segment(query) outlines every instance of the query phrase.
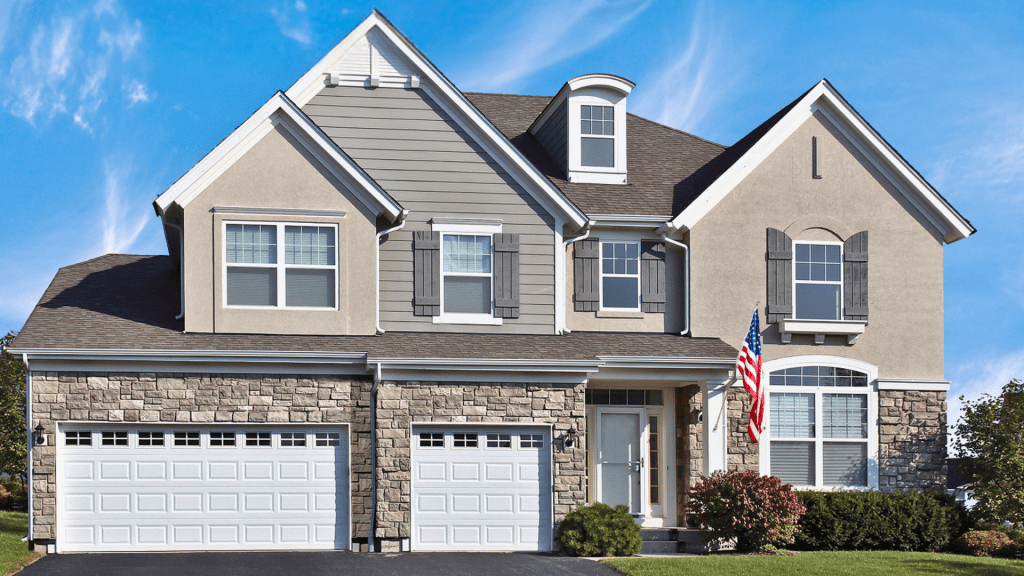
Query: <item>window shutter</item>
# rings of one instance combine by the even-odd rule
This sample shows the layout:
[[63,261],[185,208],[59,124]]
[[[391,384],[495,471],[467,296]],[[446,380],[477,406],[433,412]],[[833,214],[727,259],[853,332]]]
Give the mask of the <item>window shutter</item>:
[[846,320],[868,321],[868,231],[862,231],[851,236],[844,244],[844,299],[845,311],[844,316]]
[[494,234],[494,317],[501,318],[518,318],[520,311],[519,282],[519,234]]
[[414,271],[414,315],[421,316],[440,316],[440,232],[419,231],[413,233]]
[[574,289],[575,311],[599,311],[600,283],[600,242],[598,238],[589,238],[575,243],[574,260]]
[[793,271],[793,263],[792,240],[783,232],[773,228],[767,228],[767,307],[766,311],[768,323],[775,323],[793,315],[793,289],[792,285]]
[[643,312],[664,313],[666,304],[666,242],[641,242],[640,274],[641,278],[641,307]]

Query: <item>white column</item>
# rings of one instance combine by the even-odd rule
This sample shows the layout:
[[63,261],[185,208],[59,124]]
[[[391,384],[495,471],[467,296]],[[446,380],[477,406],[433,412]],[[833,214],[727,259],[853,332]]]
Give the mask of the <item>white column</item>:
[[727,394],[731,380],[722,382],[706,381],[701,384],[702,401],[704,446],[703,459],[703,474],[706,476],[718,470],[727,470],[728,458],[728,425]]

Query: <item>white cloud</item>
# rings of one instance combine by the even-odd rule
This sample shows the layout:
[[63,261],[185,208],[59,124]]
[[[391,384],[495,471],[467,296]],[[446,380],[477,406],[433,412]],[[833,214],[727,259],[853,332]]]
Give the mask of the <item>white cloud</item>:
[[1010,380],[1024,378],[1024,349],[1006,354],[978,359],[955,367],[951,372],[951,387],[948,397],[948,421],[950,436],[950,454],[953,455],[952,446],[954,427],[963,413],[963,406],[959,398],[963,396],[970,400],[977,400],[985,393],[997,395]]
[[[47,122],[62,114],[68,114],[76,125],[91,132],[101,106],[106,102],[113,87],[124,83],[122,78],[130,73],[130,64],[137,60],[139,47],[145,39],[140,21],[130,19],[115,0],[101,0],[88,9],[58,11],[49,21],[30,27],[23,21],[26,39],[12,38],[11,46],[21,46],[21,50],[13,53],[8,73],[0,82],[4,107],[12,114],[34,125],[41,121]],[[5,25],[4,13],[0,10],[0,35]],[[130,104],[138,102],[129,95]]]
[[154,98],[155,94],[148,91],[146,86],[137,80],[129,84],[129,85],[126,89],[127,95],[132,105],[142,102],[143,103],[148,102]]
[[128,251],[145,227],[149,219],[150,213],[147,206],[141,205],[128,196],[125,182],[131,171],[126,165],[114,165],[113,161],[108,161],[105,167],[105,178],[103,188],[104,202],[104,213],[101,220],[103,237],[101,254],[120,253]]
[[625,26],[650,5],[652,0],[640,2],[614,2],[606,0],[585,0],[547,3],[542,9],[523,10],[524,18],[508,27],[506,43],[483,57],[473,70],[460,79],[459,85],[471,90],[494,91],[514,89],[520,81],[552,65],[596,47]]
[[669,47],[670,56],[664,64],[654,66],[654,72],[639,84],[639,88],[631,97],[631,105],[638,114],[667,125],[695,132],[734,80],[728,81],[713,75],[713,71],[720,69],[721,36],[706,16],[705,4],[701,2],[697,4],[687,39],[686,47],[680,51],[678,47]]
[[301,0],[294,3],[286,2],[270,9],[270,13],[273,17],[281,33],[285,36],[302,44],[309,45],[312,41],[311,25],[307,14],[307,5]]

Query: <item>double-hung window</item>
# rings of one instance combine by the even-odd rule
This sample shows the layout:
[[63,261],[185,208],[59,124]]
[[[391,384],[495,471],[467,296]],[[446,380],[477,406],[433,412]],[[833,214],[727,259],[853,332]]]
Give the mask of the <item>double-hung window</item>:
[[615,168],[615,145],[614,106],[581,105],[580,129],[581,137],[580,160],[581,165],[585,167]]
[[601,242],[601,308],[607,309],[640,310],[640,303],[639,242],[610,242]]
[[803,320],[842,320],[843,289],[842,272],[842,243],[804,243],[796,242],[795,247],[794,285],[795,318]]
[[275,223],[226,223],[225,228],[225,298],[226,306],[294,308],[337,308],[337,227],[332,225],[307,225]]
[[442,244],[442,291],[443,311],[444,315],[491,315],[493,310],[492,269],[492,235],[454,234],[444,233]]
[[869,486],[869,459],[871,431],[869,427],[869,404],[873,398],[867,374],[855,370],[830,366],[800,366],[771,372],[769,376],[769,473],[797,486],[823,488]]

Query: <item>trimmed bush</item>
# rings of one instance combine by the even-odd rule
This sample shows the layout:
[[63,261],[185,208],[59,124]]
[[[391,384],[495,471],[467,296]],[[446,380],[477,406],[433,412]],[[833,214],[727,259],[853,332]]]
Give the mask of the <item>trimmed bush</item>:
[[1016,552],[1016,546],[1012,539],[1004,532],[995,530],[973,530],[967,532],[957,539],[951,547],[951,552],[976,556],[997,556],[1014,557]]
[[800,517],[804,510],[790,484],[783,485],[777,477],[761,476],[755,472],[718,471],[707,477],[703,477],[691,492],[691,501],[702,538],[707,542],[727,543],[734,540],[738,551],[750,551],[780,547],[793,543]]
[[940,493],[821,492],[799,492],[800,500],[807,510],[800,523],[800,532],[796,538],[795,548],[807,550],[889,550],[934,552],[946,549],[958,537],[971,527],[967,510],[950,496]]
[[596,503],[580,507],[566,515],[560,526],[559,547],[564,554],[575,556],[631,556],[639,553],[642,542],[639,525],[635,522],[626,505],[619,505],[614,508],[602,503]]

